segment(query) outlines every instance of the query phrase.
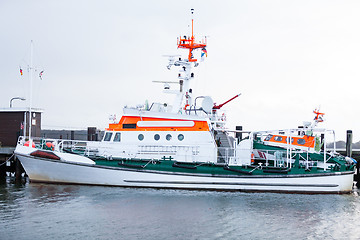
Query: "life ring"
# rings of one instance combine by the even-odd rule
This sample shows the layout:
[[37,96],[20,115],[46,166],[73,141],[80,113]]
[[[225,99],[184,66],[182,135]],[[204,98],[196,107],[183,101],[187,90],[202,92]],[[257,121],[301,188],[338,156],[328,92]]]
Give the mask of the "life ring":
[[47,149],[50,150],[54,151],[54,147],[55,147],[54,143],[50,142],[46,142],[46,144],[45,144]]
[[255,163],[255,157],[254,153],[251,153],[251,164]]

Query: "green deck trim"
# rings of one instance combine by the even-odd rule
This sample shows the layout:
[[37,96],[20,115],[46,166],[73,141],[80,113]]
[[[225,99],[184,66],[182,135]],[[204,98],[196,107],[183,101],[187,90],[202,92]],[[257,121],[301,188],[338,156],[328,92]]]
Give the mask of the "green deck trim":
[[[318,162],[322,162],[324,158],[323,153],[295,153],[294,157],[295,161],[290,169],[284,167],[280,169],[273,166],[264,167],[264,164],[261,168],[257,163],[262,162],[266,161],[257,159],[253,165],[247,166],[228,166],[228,168],[223,164],[217,164],[208,162],[198,162],[194,163],[184,162],[177,162],[170,158],[164,156],[160,159],[156,160],[146,159],[117,159],[115,158],[110,160],[103,157],[91,157],[91,159],[95,161],[97,166],[101,166],[115,168],[142,171],[148,171],[165,172],[170,174],[174,173],[185,174],[202,174],[218,176],[246,176],[250,175],[255,176],[283,176],[300,175],[329,174],[354,171],[355,165],[347,164],[343,156],[335,156],[331,157],[328,153],[325,158],[329,159],[326,163],[332,163],[336,165],[324,171],[324,169],[313,166],[306,170],[305,166],[299,162],[309,156],[309,161]],[[286,152],[286,149],[276,146],[267,145],[262,142],[255,140],[253,146],[255,150],[262,150]],[[71,152],[76,154],[83,155],[83,151],[69,151],[69,149],[65,152]],[[273,164],[273,161],[269,161],[268,164]]]
[[[294,167],[290,169],[286,168],[263,167],[261,170],[258,165],[250,166],[230,166],[230,168],[238,171],[231,171],[224,169],[224,165],[209,163],[189,163],[179,162],[168,160],[158,160],[154,161],[144,160],[127,160],[95,160],[96,165],[103,166],[118,168],[132,169],[140,171],[146,170],[163,172],[176,173],[206,174],[214,175],[231,176],[238,175],[240,176],[257,175],[308,175],[339,172],[352,171],[353,169],[348,169],[341,167],[338,169],[330,169],[325,171],[321,168],[313,167],[308,170],[302,167]],[[173,167],[174,163],[180,164],[184,166],[196,166],[196,169]],[[287,171],[281,172],[281,170],[289,170]],[[276,171],[277,168],[280,171]]]

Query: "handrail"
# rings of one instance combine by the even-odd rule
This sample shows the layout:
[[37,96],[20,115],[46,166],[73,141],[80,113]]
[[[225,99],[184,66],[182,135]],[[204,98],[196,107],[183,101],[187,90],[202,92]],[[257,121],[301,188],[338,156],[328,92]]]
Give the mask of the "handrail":
[[[250,153],[254,153],[256,162],[265,162],[265,166],[276,166],[283,165],[289,168],[292,168],[295,162],[302,165],[306,168],[317,165],[322,162],[320,157],[315,159],[311,156],[307,150],[293,149],[280,149],[274,150],[247,148],[238,149],[236,143],[233,147],[220,147],[216,148],[218,152],[217,157],[217,163],[234,164],[240,164],[243,156],[243,152],[249,153],[249,159],[245,159],[250,162]],[[44,138],[31,138],[38,148],[46,148],[45,143],[50,142],[54,144],[54,150],[57,151],[63,152],[67,150],[88,156],[98,156],[99,151],[101,148],[104,157],[108,156],[112,157],[105,152],[111,147],[107,145],[100,145],[100,142],[95,142],[79,140],[58,139]],[[135,154],[138,158],[140,154],[148,154],[155,159],[162,156],[184,157],[189,161],[198,161],[198,155],[204,160],[208,157],[203,154],[199,155],[202,146],[186,145],[182,146],[176,145],[166,145],[162,146],[158,145],[140,145],[130,154]],[[324,168],[330,166],[326,163],[333,157],[332,152],[325,151],[317,154],[324,154]],[[27,139],[22,136],[18,137],[18,144],[24,145]],[[207,161],[212,161],[210,157],[214,155],[208,154],[209,157]],[[90,143],[99,143],[97,144],[88,144]],[[329,153],[329,157],[325,155]]]

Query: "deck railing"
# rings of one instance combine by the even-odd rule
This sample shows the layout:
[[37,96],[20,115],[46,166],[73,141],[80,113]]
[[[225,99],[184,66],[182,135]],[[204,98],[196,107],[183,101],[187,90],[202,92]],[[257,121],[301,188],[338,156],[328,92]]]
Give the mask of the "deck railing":
[[[285,149],[281,150],[249,149],[242,149],[240,150],[235,148],[217,147],[217,158],[216,163],[233,165],[231,164],[241,165],[244,155],[239,154],[240,151],[247,152],[250,159],[245,159],[245,161],[253,165],[257,165],[292,168],[296,163],[296,166],[302,166],[306,168],[317,167],[321,165],[326,169],[327,167],[326,163],[332,156],[334,152],[325,152],[317,153],[317,159],[312,158],[310,155],[315,154],[304,150]],[[209,153],[208,157],[203,152],[200,157],[200,146],[176,146],[142,145],[137,147],[134,157],[139,158],[147,156],[155,159],[174,160],[180,159],[180,161],[194,161],[213,162],[209,148]],[[81,141],[73,140],[53,139],[33,138],[32,143],[38,148],[63,152],[71,152],[90,157],[99,157],[99,149],[101,147],[102,153],[107,147],[101,146],[101,142]],[[18,144],[25,145],[30,142],[23,137],[19,137]],[[102,155],[102,157],[113,157],[110,155],[108,156]],[[323,160],[321,156],[325,157],[323,162]]]

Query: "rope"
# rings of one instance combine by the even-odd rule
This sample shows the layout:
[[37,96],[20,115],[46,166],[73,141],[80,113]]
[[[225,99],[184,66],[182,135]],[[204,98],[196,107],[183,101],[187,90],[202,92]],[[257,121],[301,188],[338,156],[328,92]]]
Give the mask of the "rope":
[[5,161],[5,162],[0,164],[0,167],[5,164],[13,158],[14,154],[12,154],[12,156]]

